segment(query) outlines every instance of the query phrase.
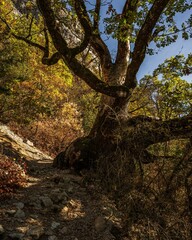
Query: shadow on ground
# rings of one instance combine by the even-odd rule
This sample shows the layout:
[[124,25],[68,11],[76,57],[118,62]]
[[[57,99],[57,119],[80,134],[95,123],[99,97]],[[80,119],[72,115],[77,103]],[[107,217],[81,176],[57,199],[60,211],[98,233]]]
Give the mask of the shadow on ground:
[[92,240],[96,239],[101,240],[126,239],[120,236],[119,228],[120,226],[120,215],[116,209],[114,204],[103,194],[100,191],[96,186],[93,179],[88,182],[83,177],[75,175],[66,170],[63,171],[52,168],[52,163],[49,158],[48,160],[33,160],[27,161],[28,169],[28,182],[26,187],[18,190],[18,192],[11,197],[0,201],[1,206],[0,215],[0,224],[3,228],[1,236],[3,240],[16,239],[31,240],[35,239],[46,240]]

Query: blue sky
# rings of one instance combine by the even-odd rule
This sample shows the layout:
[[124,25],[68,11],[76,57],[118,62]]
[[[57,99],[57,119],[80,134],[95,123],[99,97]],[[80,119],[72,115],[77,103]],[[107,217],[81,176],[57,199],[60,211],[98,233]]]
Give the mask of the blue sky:
[[[186,41],[180,37],[177,41],[177,42],[171,45],[160,50],[158,54],[151,56],[147,55],[141,67],[137,77],[138,77],[139,80],[143,75],[152,73],[153,69],[157,67],[160,63],[162,63],[165,59],[178,54],[184,54],[186,57],[191,51],[192,53],[192,39]],[[185,76],[184,79],[189,80],[187,81],[192,82],[192,77],[190,74],[189,76]]]
[[[137,76],[138,80],[142,78],[145,74],[151,74],[155,68],[165,60],[165,59],[178,54],[184,54],[186,57],[191,51],[192,53],[192,39],[187,40],[187,41],[179,37],[176,43],[173,44],[161,49],[159,49],[158,54],[156,54],[152,56],[146,55],[146,57],[143,63],[140,68],[139,72]],[[113,7],[118,11],[116,12],[121,13],[125,0],[114,0],[112,1]],[[110,39],[106,41],[106,42],[112,54],[115,54],[117,45],[117,41],[113,39]],[[188,11],[187,13],[183,14],[179,14],[176,18],[176,20],[179,24],[189,17],[189,16],[192,12]],[[105,7],[104,6],[101,12],[101,17],[105,17],[107,8]],[[192,76],[190,75],[186,77],[183,78],[191,82],[192,82]],[[104,40],[105,39],[107,37],[103,36]],[[101,22],[102,24],[102,19]]]

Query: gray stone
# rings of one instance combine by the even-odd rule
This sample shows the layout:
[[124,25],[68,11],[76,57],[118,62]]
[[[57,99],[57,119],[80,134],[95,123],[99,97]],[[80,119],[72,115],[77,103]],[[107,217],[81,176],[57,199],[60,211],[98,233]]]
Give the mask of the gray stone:
[[54,234],[53,236],[49,236],[48,239],[49,240],[57,240],[58,239]]
[[0,235],[4,233],[5,231],[2,225],[0,225]]
[[51,228],[52,230],[57,228],[60,224],[60,223],[53,221],[51,225]]
[[49,236],[55,235],[54,234],[54,233],[51,229],[47,229],[45,234]]
[[106,229],[107,225],[106,220],[103,216],[99,216],[95,219],[95,223],[94,223],[96,231],[101,232],[102,232]]
[[37,202],[39,203],[34,204],[34,209],[38,210],[42,210],[42,207],[41,202]]
[[20,202],[13,204],[19,209],[23,209],[24,207],[24,203]]
[[74,186],[69,186],[67,190],[69,193],[73,193],[74,188],[72,187]]
[[25,212],[23,210],[19,209],[18,209],[15,214],[14,217],[19,218],[25,218]]
[[24,234],[22,233],[10,233],[8,236],[12,239],[23,240]]
[[64,235],[68,233],[68,228],[67,227],[63,227],[60,231],[60,233],[64,234]]
[[7,210],[6,213],[11,216],[15,214],[16,212],[16,210]]
[[35,207],[33,208],[40,210],[38,209],[42,209],[41,203],[40,199],[39,199],[36,197],[31,197],[29,200],[29,204],[28,202],[29,206]]
[[32,214],[30,216],[32,220],[38,219],[38,215]]
[[44,234],[44,230],[43,227],[39,226],[34,226],[30,227],[30,228],[27,233],[27,235],[32,237],[32,239],[38,239]]
[[28,236],[23,236],[25,237],[21,240],[33,240],[32,237]]
[[68,177],[64,177],[63,180],[63,181],[65,184],[69,184],[71,181],[72,180]]
[[50,198],[45,196],[46,197],[40,197],[41,202],[43,206],[48,208],[53,206],[53,202]]
[[54,203],[59,203],[65,201],[69,200],[68,199],[68,196],[66,192],[64,191],[62,192],[54,192],[51,194],[51,198]]
[[62,191],[61,190],[60,188],[55,188],[57,189],[53,189],[52,192],[53,195],[58,194]]

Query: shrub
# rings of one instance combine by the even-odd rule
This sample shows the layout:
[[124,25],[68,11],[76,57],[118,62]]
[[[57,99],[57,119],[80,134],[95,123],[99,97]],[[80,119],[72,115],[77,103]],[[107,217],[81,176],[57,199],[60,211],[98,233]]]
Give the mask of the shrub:
[[26,182],[26,166],[24,162],[22,160],[18,161],[12,160],[4,156],[0,155],[0,196],[4,195],[8,193],[12,193],[16,191],[19,187],[21,187],[25,186]]
[[81,115],[76,104],[72,103],[66,103],[60,111],[53,117],[45,117],[36,121],[34,121],[29,124],[25,125],[19,124],[15,122],[9,122],[9,126],[13,132],[17,134],[23,138],[32,141],[36,147],[50,155],[54,157],[56,155],[61,151],[75,139],[83,135],[82,120]]

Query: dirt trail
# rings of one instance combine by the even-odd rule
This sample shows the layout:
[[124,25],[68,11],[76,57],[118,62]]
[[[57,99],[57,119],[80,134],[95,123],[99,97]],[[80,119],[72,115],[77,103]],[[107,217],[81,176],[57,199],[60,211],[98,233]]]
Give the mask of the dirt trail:
[[[121,223],[121,215],[117,210],[114,203],[108,199],[96,185],[92,177],[88,181],[83,177],[73,174],[67,170],[62,171],[52,168],[52,159],[41,153],[32,146],[29,152],[33,152],[33,155],[28,155],[27,150],[21,143],[18,147],[17,142],[0,131],[0,140],[1,152],[10,155],[14,153],[16,155],[24,155],[28,166],[27,184],[25,188],[20,189],[10,198],[0,199],[0,239],[5,240],[12,239],[31,240],[35,239],[46,240],[92,240],[96,239],[101,240],[126,239],[120,236],[119,230]],[[35,157],[35,151],[38,152],[38,158]]]

